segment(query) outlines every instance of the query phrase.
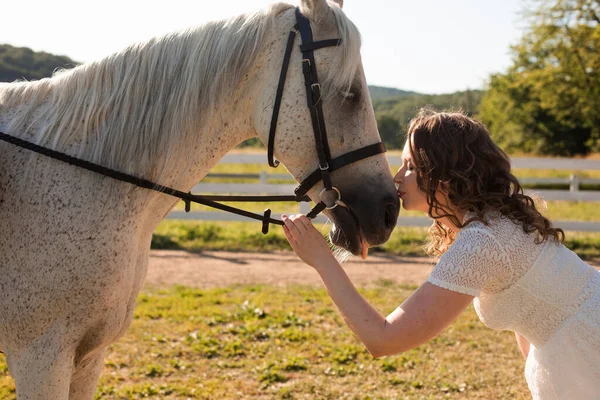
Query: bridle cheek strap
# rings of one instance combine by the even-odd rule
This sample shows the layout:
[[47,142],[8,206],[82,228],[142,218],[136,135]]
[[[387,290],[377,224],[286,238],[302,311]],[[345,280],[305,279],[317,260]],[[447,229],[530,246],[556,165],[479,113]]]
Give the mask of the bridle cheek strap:
[[267,149],[268,164],[275,169],[279,165],[279,161],[274,158],[274,142],[279,113],[286,77],[293,48],[294,40],[297,33],[297,25],[292,28],[289,34],[280,75],[275,99],[273,112],[270,126],[269,139]]
[[[312,219],[325,209],[332,209],[339,205],[347,207],[342,200],[341,192],[332,185],[330,173],[351,163],[385,152],[385,148],[382,142],[367,146],[336,158],[332,160],[327,137],[326,127],[322,105],[322,96],[314,56],[314,51],[322,48],[341,45],[341,39],[330,39],[319,41],[313,41],[313,35],[309,20],[296,8],[295,12],[297,23],[291,30],[289,35],[275,99],[269,135],[268,150],[268,162],[271,167],[277,167],[280,163],[273,158],[275,135],[282,96],[296,33],[300,33],[302,43],[300,47],[302,54],[302,71],[304,76],[307,105],[310,113],[319,165],[317,169],[306,178],[295,191],[296,195],[304,196],[308,190],[320,181],[323,181],[324,188],[319,195],[321,201],[306,215]],[[337,199],[333,198],[326,193],[331,191]],[[325,196],[329,200],[322,200]]]

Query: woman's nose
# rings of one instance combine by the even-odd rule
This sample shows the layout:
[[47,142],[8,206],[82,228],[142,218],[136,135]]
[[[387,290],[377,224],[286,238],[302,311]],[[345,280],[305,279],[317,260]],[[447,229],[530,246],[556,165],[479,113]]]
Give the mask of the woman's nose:
[[394,182],[396,183],[400,183],[402,182],[403,172],[401,167],[397,172],[394,177]]

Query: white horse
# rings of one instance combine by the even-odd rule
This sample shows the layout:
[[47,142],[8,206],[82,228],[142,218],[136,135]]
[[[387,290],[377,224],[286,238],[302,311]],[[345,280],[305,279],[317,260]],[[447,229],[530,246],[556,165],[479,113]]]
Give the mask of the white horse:
[[[288,34],[295,21],[294,7],[287,4],[276,4],[261,12],[216,22],[133,45],[98,62],[88,63],[35,82],[17,82],[0,86],[0,131],[119,171],[148,179],[186,192],[192,188],[226,152],[245,139],[258,136],[266,143],[281,64]],[[178,199],[87,171],[0,141],[0,350],[5,353],[10,374],[15,378],[18,399],[92,399],[107,346],[124,334],[131,321],[135,302],[146,273],[152,232]],[[322,100],[332,158],[380,141],[361,64],[359,33],[341,10],[341,2],[328,4],[325,0],[303,0],[300,9],[312,22],[316,40],[341,37],[341,46],[314,50],[325,95]],[[380,153],[334,171],[331,176],[356,218],[343,206],[325,213],[333,222],[331,241],[358,255],[364,247],[386,242],[398,215],[398,202],[387,158]],[[307,107],[300,52],[295,45],[286,81],[275,141],[275,155],[299,182],[318,166],[311,120]],[[323,183],[319,182],[307,194],[316,201]]]

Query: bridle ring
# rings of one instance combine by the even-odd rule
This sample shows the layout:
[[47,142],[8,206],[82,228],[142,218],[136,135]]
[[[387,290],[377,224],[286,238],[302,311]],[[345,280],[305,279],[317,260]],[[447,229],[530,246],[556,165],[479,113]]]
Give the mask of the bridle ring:
[[[328,210],[331,210],[335,208],[339,205],[345,206],[344,202],[341,201],[341,194],[339,190],[335,187],[333,187],[330,189],[324,188],[319,194],[319,198],[326,206],[324,207]],[[324,202],[322,198],[323,193],[328,191],[330,190],[334,190],[337,194],[337,198],[332,206],[327,206],[327,203]]]

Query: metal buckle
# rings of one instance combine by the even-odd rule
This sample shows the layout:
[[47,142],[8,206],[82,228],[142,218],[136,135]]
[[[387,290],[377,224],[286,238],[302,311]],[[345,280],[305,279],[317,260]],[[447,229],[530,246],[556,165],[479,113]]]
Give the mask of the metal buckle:
[[309,67],[311,66],[311,62],[310,59],[303,59],[302,62],[307,62]]
[[319,169],[323,171],[325,170],[329,170],[330,166],[329,168],[329,165],[327,161],[325,164],[325,166],[321,166],[319,163]]
[[323,193],[328,192],[327,188],[324,188],[319,194],[319,199],[324,203],[327,210],[331,210],[335,208],[339,205],[345,206],[345,205],[341,200],[341,194],[339,190],[335,187],[332,187],[331,190],[336,192],[337,194],[337,199],[334,201],[333,206],[328,206],[322,198]]
[[311,89],[314,89],[314,87],[317,87],[320,92],[321,88],[321,87],[319,83],[315,83],[311,84]]

